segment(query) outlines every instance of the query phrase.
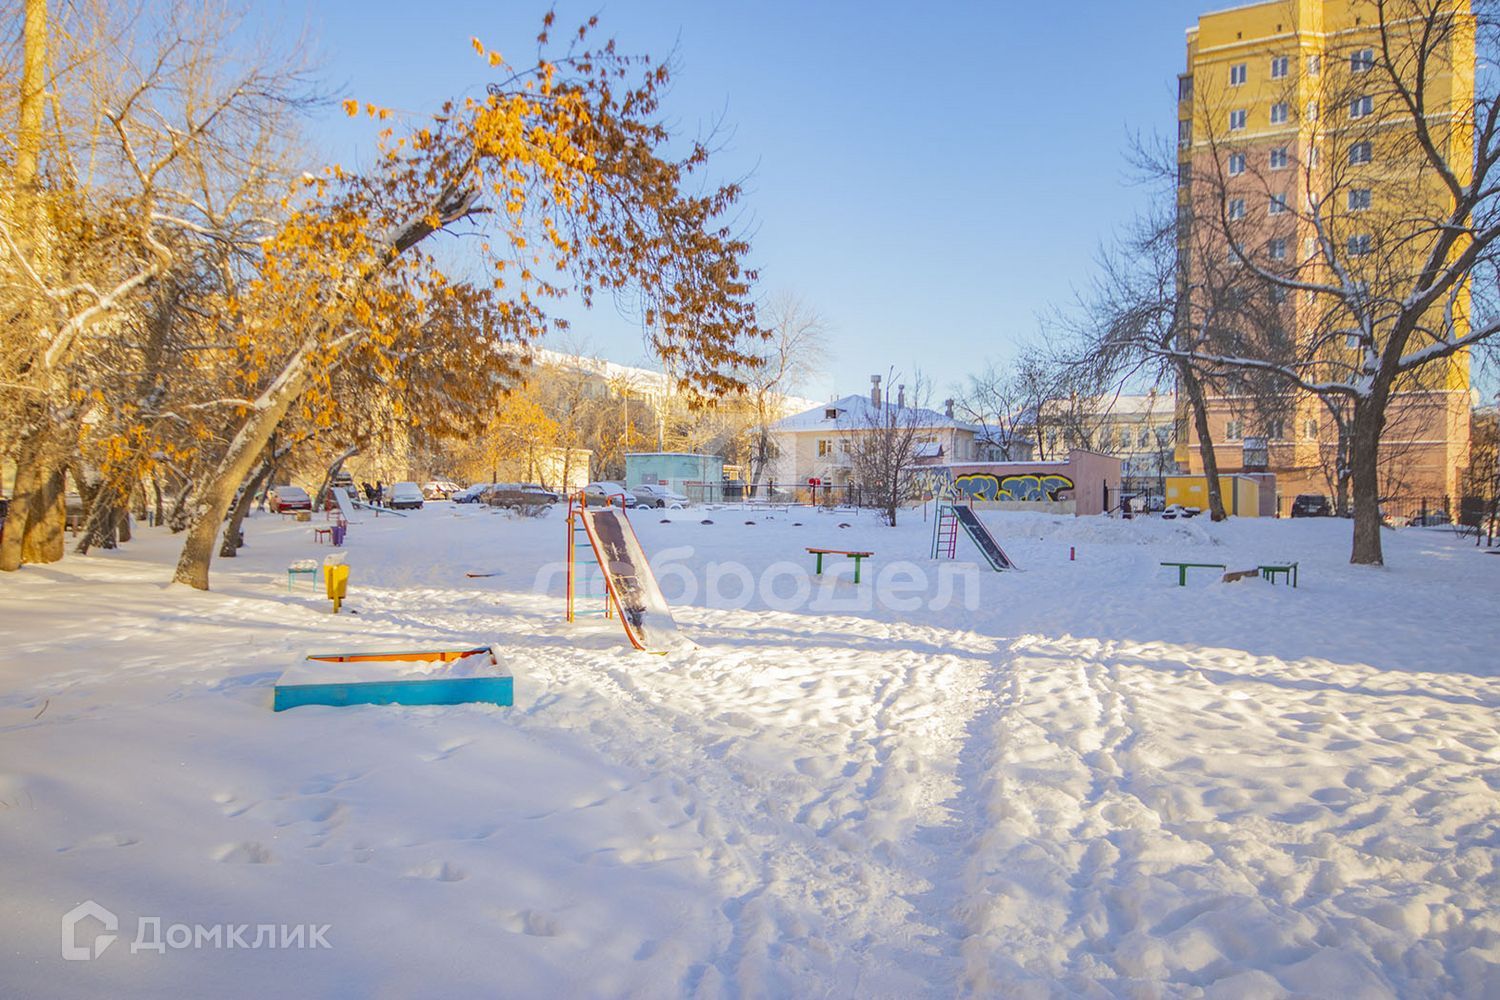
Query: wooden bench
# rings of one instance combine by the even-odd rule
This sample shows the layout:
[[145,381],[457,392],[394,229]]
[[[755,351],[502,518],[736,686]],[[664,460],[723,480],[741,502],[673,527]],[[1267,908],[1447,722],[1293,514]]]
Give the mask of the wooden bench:
[[1185,587],[1188,568],[1205,568],[1216,569],[1222,572],[1228,569],[1225,564],[1214,564],[1190,562],[1180,562],[1162,561],[1160,565],[1178,568],[1180,587]]
[[816,555],[816,575],[821,575],[823,568],[823,555],[842,555],[854,560],[854,583],[858,584],[860,580],[860,568],[862,559],[873,556],[874,552],[862,551],[836,550],[823,548],[807,547],[806,552]]
[[294,578],[298,575],[305,575],[311,577],[314,587],[316,586],[316,579],[319,572],[319,564],[314,560],[302,560],[291,564],[288,568],[288,593],[292,590]]
[[1262,578],[1274,583],[1278,574],[1289,583],[1292,588],[1296,588],[1298,583],[1298,562],[1283,562],[1281,563],[1263,564],[1258,567]]

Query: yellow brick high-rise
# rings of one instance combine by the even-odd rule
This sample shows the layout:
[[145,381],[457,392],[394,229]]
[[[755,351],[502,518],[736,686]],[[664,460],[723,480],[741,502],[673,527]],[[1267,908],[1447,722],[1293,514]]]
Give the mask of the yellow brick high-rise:
[[[1359,266],[1374,257],[1379,232],[1396,232],[1405,219],[1425,215],[1441,219],[1447,192],[1439,178],[1412,154],[1415,131],[1403,105],[1382,93],[1374,70],[1382,51],[1375,5],[1367,0],[1277,0],[1203,15],[1187,34],[1187,67],[1180,78],[1178,115],[1179,245],[1184,272],[1215,260],[1228,271],[1238,255],[1315,277],[1324,255],[1319,241],[1336,237],[1338,252]],[[1381,494],[1435,497],[1456,496],[1467,459],[1471,394],[1467,354],[1460,353],[1427,366],[1397,385],[1381,445]],[[1265,440],[1265,468],[1277,474],[1283,514],[1296,493],[1333,494],[1339,453],[1337,423],[1324,403],[1310,393],[1289,392],[1269,405],[1263,398],[1255,405],[1221,382],[1209,397],[1209,423],[1220,473],[1247,469],[1245,441]],[[1474,93],[1473,30],[1452,30],[1432,55],[1425,119],[1454,168],[1470,169],[1472,132],[1465,124]],[[1370,345],[1336,332],[1341,319],[1311,293],[1277,287],[1269,321],[1290,344],[1314,344],[1331,372],[1353,369],[1353,359]],[[1189,419],[1179,419],[1177,460],[1196,474],[1203,470],[1202,446]],[[1407,250],[1385,250],[1385,270],[1416,269],[1424,244],[1418,235]],[[1459,292],[1442,321],[1462,333],[1468,329],[1468,294]],[[1459,26],[1471,25],[1467,0],[1447,4]],[[1308,221],[1309,211],[1324,224],[1321,232]]]

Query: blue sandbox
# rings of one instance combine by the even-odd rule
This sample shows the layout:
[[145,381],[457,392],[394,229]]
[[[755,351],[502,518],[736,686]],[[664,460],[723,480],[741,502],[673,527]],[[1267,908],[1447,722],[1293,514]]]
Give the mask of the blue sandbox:
[[504,706],[513,705],[513,677],[504,672],[490,646],[450,650],[312,654],[283,674],[274,687],[274,711],[280,711],[303,705],[346,706],[363,704],[440,705],[486,703]]

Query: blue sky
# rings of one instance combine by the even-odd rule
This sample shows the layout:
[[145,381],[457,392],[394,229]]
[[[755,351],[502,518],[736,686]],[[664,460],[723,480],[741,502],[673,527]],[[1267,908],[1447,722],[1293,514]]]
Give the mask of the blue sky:
[[[728,130],[715,168],[720,179],[747,178],[744,205],[764,294],[791,290],[824,315],[830,330],[827,369],[806,391],[814,396],[861,391],[873,372],[922,370],[940,398],[989,358],[1004,358],[1038,334],[1038,317],[1086,282],[1097,245],[1142,206],[1148,194],[1133,179],[1122,155],[1132,131],[1166,134],[1174,129],[1175,79],[1183,63],[1184,30],[1208,4],[1186,0],[895,4],[767,1],[607,0],[557,5],[559,25],[575,24],[595,12],[624,50],[675,54],[675,82],[665,110],[681,131],[697,134],[721,120]],[[508,0],[403,2],[284,1],[258,8],[287,38],[305,23],[320,76],[328,90],[419,116],[451,96],[481,92],[488,72],[468,45],[472,35],[517,61],[530,53],[545,5]],[[574,318],[579,337],[594,353],[628,364],[645,361],[640,330],[607,308]],[[314,123],[313,136],[329,156],[350,167],[370,162],[370,133],[331,110]]]

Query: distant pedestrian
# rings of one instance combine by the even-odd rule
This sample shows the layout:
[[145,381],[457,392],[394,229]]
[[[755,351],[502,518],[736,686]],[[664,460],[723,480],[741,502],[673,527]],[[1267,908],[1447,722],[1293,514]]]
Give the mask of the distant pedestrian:
[[375,491],[373,486],[367,481],[362,481],[361,486],[362,492],[368,504],[373,504],[375,500]]
[[383,498],[383,485],[381,481],[377,480],[375,484],[375,499],[371,502],[376,505],[380,505]]

